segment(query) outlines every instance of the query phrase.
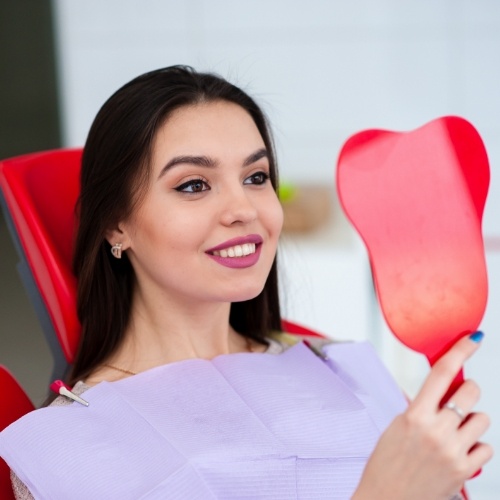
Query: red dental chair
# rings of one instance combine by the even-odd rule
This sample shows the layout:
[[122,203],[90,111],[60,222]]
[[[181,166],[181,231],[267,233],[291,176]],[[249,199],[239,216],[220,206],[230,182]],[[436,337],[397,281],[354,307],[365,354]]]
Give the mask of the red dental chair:
[[[0,162],[0,203],[19,257],[18,271],[28,294],[34,306],[54,359],[52,379],[63,378],[72,360],[78,342],[79,328],[76,316],[75,299],[76,283],[70,269],[74,225],[74,208],[79,189],[78,184],[81,155],[81,150],[62,150],[32,154]],[[34,406],[14,377],[5,367],[0,366],[0,431],[25,414],[33,410]],[[0,458],[0,499],[13,499],[9,468]]]
[[79,326],[76,316],[75,302],[76,282],[71,272],[71,258],[75,220],[74,209],[79,190],[79,175],[82,150],[58,150],[27,155],[0,162],[0,199],[7,223],[19,256],[18,270],[24,285],[33,304],[54,358],[53,378],[62,378],[72,360],[78,342]]
[[[24,391],[6,367],[0,365],[0,388],[1,392],[0,405],[0,431],[25,414],[33,410],[34,406]],[[10,469],[0,457],[0,499],[5,500],[15,499],[11,487],[10,474]]]

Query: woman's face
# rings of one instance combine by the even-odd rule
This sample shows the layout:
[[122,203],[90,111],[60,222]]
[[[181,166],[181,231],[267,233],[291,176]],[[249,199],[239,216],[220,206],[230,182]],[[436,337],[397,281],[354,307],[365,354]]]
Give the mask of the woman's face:
[[180,108],[174,112],[159,130],[154,142],[149,187],[143,201],[130,219],[120,224],[118,230],[111,233],[109,240],[111,244],[122,242],[135,271],[139,293],[160,298],[170,296],[176,300],[194,302],[201,301],[232,302],[250,299],[261,293],[275,256],[283,218],[281,207],[269,179],[269,162],[263,140],[252,118],[243,108],[229,102],[219,101]]

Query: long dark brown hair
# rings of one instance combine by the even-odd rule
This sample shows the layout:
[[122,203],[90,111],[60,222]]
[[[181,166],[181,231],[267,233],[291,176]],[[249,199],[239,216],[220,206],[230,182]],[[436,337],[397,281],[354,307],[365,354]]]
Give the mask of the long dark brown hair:
[[[227,101],[239,105],[251,115],[262,137],[269,155],[271,182],[276,191],[278,183],[276,161],[272,138],[266,117],[256,102],[243,91],[217,75],[198,72],[187,66],[173,66],[147,73],[136,78],[122,87],[107,100],[98,113],[92,125],[84,148],[81,175],[81,192],[78,204],[79,222],[73,264],[78,283],[77,312],[82,327],[80,343],[69,380],[71,384],[88,376],[116,350],[122,341],[129,321],[134,285],[134,272],[126,254],[119,261],[111,256],[109,243],[105,239],[106,232],[130,216],[146,191],[149,178],[152,147],[156,133],[173,111],[184,106],[216,101]],[[231,304],[230,324],[239,333],[264,343],[266,333],[281,328],[276,258],[262,292],[255,299]]]

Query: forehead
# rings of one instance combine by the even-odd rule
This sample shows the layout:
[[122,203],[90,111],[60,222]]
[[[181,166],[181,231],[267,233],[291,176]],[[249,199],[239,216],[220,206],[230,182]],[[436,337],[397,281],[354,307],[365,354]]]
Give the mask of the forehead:
[[216,154],[221,154],[228,148],[236,154],[248,155],[249,150],[264,147],[264,141],[253,119],[247,111],[239,105],[224,101],[217,101],[181,107],[174,111],[157,131],[153,147],[153,157],[158,154]]

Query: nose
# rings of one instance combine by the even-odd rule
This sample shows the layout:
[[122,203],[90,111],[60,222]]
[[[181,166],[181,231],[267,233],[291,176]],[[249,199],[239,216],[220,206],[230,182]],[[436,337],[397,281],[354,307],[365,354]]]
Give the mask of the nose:
[[244,186],[239,186],[224,194],[224,199],[222,200],[221,221],[223,225],[230,226],[236,224],[247,224],[253,221],[257,218],[257,210],[245,189]]

